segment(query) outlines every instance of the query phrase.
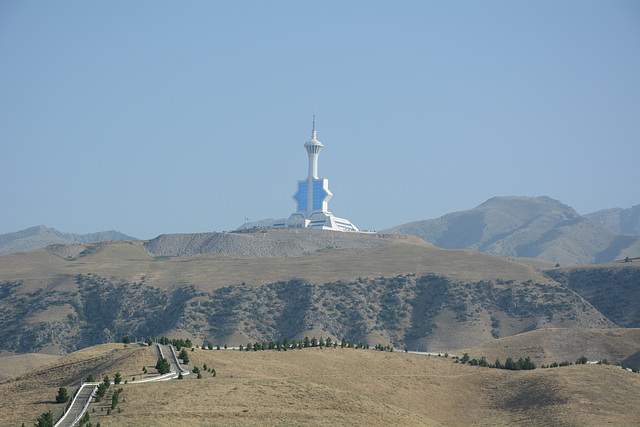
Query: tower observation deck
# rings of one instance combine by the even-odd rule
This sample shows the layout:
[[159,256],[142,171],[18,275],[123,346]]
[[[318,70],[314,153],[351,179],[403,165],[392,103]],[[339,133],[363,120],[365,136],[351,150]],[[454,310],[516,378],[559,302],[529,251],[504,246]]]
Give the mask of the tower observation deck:
[[348,220],[336,217],[328,210],[328,202],[333,195],[328,189],[328,179],[318,177],[318,156],[324,145],[317,138],[317,133],[315,127],[315,111],[314,113],[311,139],[304,144],[308,157],[308,175],[306,179],[297,182],[297,192],[292,196],[296,204],[296,210],[286,221],[273,224],[273,228],[306,228],[345,231],[359,231],[357,227]]

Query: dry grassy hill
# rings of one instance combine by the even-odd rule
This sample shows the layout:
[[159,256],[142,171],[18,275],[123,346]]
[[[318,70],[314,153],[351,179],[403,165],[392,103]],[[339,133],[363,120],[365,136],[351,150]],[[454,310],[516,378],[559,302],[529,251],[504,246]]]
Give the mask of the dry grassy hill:
[[[496,338],[542,327],[578,327],[598,328],[615,326],[579,296],[526,265],[477,252],[439,249],[414,238],[342,233],[338,239],[331,233],[282,230],[259,230],[222,238],[224,244],[244,248],[248,238],[290,246],[314,244],[321,249],[307,255],[284,257],[210,253],[215,235],[167,236],[156,243],[156,249],[194,247],[194,256],[151,255],[143,242],[115,242],[60,246],[0,256],[0,343],[9,351],[61,354],[98,343],[119,341],[125,334],[139,337],[169,335],[236,345],[250,341],[320,334],[365,341],[374,346],[378,342],[424,350],[463,348]],[[333,239],[335,247],[324,246]],[[183,241],[198,241],[191,246]],[[293,235],[293,243],[284,237]]]
[[[168,426],[241,425],[431,425],[637,425],[640,421],[640,407],[634,403],[640,388],[640,376],[609,366],[586,365],[531,371],[508,371],[462,365],[450,359],[370,350],[311,348],[302,350],[249,352],[206,350],[189,351],[192,365],[215,367],[217,376],[205,371],[202,380],[190,375],[183,380],[154,383],[124,385],[117,411],[107,416],[104,403],[90,405],[91,422],[107,426],[132,426],[147,425]],[[88,361],[104,362],[101,369],[106,373],[123,372],[127,380],[154,361],[153,349],[112,345],[88,349],[65,357],[55,364],[8,382],[0,383],[0,393],[13,399],[4,399],[0,407],[0,426],[31,424],[39,414],[55,406],[51,402],[59,385],[75,381],[89,372]],[[35,384],[44,384],[42,388],[34,389]]]
[[492,363],[497,357],[503,362],[506,357],[511,357],[515,360],[521,357],[529,357],[539,366],[543,364],[566,361],[574,362],[583,355],[591,361],[599,361],[606,359],[611,363],[640,368],[640,363],[635,362],[631,359],[640,353],[640,329],[590,329],[574,328],[566,329],[552,328],[550,329],[541,329],[486,342],[465,350],[471,357],[479,359],[484,356]]
[[636,328],[640,327],[640,262],[635,260],[631,262],[614,263],[568,268],[556,268],[544,270],[546,275],[580,294],[609,319],[622,327],[629,327]]
[[62,233],[55,229],[40,225],[16,232],[3,234],[0,235],[0,254],[24,251],[39,248],[43,248],[53,244],[82,243],[118,240],[136,240],[135,238],[113,230],[101,232],[85,234]]

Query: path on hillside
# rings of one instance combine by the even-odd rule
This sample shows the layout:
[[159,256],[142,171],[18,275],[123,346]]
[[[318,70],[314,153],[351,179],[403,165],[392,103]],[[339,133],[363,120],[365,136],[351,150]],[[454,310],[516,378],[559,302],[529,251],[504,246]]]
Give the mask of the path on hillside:
[[86,410],[97,389],[98,382],[92,382],[90,383],[83,383],[80,388],[76,393],[71,403],[61,419],[53,427],[72,427],[78,422]]
[[[98,388],[99,382],[87,382],[82,384],[74,396],[68,408],[60,419],[53,427],[72,427],[76,425],[84,414],[88,407]],[[127,382],[131,384],[149,382],[170,380],[178,377],[178,373],[182,373],[183,375],[187,375],[191,372],[181,366],[172,345],[161,345],[156,343],[156,347],[159,353],[159,356],[167,359],[171,366],[171,370],[169,373],[148,378]],[[112,380],[111,385],[116,385]]]

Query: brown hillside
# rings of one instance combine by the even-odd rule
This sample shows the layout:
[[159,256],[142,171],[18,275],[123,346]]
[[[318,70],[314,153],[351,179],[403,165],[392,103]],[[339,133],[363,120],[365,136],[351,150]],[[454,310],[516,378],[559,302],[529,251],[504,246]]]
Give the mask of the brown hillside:
[[[578,366],[532,371],[507,371],[456,364],[451,359],[369,350],[315,348],[283,352],[271,351],[250,352],[202,350],[189,351],[192,365],[215,367],[217,376],[205,371],[202,380],[192,374],[182,380],[154,383],[122,385],[123,390],[118,407],[122,412],[114,411],[110,416],[100,409],[102,405],[90,406],[91,422],[112,426],[156,425],[161,426],[248,425],[453,425],[634,425],[640,422],[640,408],[634,402],[640,387],[640,376],[609,366]],[[0,407],[0,425],[28,424],[47,407],[41,396],[55,395],[55,389],[31,393],[24,387],[17,387],[21,380],[13,381],[14,389],[8,391],[6,383],[0,384],[0,391],[13,393],[12,407]],[[133,363],[138,370],[144,362],[136,359]],[[124,370],[123,366],[113,366],[109,371]]]
[[[486,342],[465,350],[473,358],[479,358],[484,356],[492,363],[499,357],[502,363],[506,357],[511,357],[515,360],[521,357],[529,357],[539,366],[543,364],[566,361],[574,362],[583,355],[591,361],[600,361],[606,358],[610,363],[621,364],[640,351],[640,329],[586,329],[578,328],[564,329],[552,328],[537,330]],[[626,363],[629,367],[634,366],[639,366]]]
[[337,250],[323,251],[301,257],[275,258],[271,257],[253,258],[224,254],[212,254],[189,257],[155,257],[148,254],[143,247],[142,242],[113,242],[84,245],[86,254],[70,259],[56,254],[59,249],[42,249],[0,256],[0,281],[22,281],[25,286],[23,292],[32,292],[42,288],[65,290],[73,289],[73,277],[78,274],[90,274],[131,282],[144,280],[146,284],[162,289],[191,284],[204,291],[244,282],[253,285],[265,284],[281,280],[302,279],[311,283],[322,283],[339,280],[352,280],[358,277],[375,277],[414,273],[419,274],[433,273],[446,276],[454,280],[533,280],[541,283],[550,281],[532,268],[519,263],[472,251],[440,249],[416,240],[394,239],[390,245],[370,250]]
[[150,373],[154,371],[157,355],[156,349],[134,345],[126,346],[122,344],[105,344],[84,349],[65,356],[53,362],[26,373],[0,383],[0,395],[12,397],[0,400],[0,426],[18,426],[23,422],[27,425],[33,425],[38,415],[51,410],[57,420],[62,414],[64,405],[56,404],[55,397],[59,387],[66,386],[71,396],[83,380],[92,374],[98,382],[107,374],[112,380],[116,372],[120,372],[125,380],[130,380],[135,376],[142,378],[142,367],[146,365]]
[[364,341],[373,346],[379,342],[423,350],[446,350],[466,348],[484,341],[545,327],[607,328],[615,326],[579,296],[528,266],[501,258],[467,250],[442,250],[413,238],[388,239],[384,236],[367,235],[366,239],[382,239],[391,243],[375,249],[326,250],[305,256],[279,258],[213,254],[184,257],[150,256],[140,242],[116,242],[89,244],[70,252],[58,247],[0,256],[0,341],[5,349],[18,352],[44,352],[60,354],[99,343],[119,341],[125,335],[142,338],[168,335],[237,345],[247,341],[302,337],[318,333]]

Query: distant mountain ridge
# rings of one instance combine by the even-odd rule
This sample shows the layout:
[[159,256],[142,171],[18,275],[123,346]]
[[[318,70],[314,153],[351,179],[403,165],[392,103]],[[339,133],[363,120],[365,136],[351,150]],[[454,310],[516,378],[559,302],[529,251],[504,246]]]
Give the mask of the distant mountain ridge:
[[492,198],[475,208],[465,211],[451,213],[436,219],[413,222],[388,229],[381,232],[415,235],[436,246],[448,249],[469,249],[503,257],[520,257],[537,258],[566,265],[572,265],[611,262],[628,256],[632,258],[640,255],[640,236],[620,235],[611,231],[598,221],[581,216],[569,206],[546,196],[534,197],[509,196]]
[[603,224],[610,230],[616,233],[623,234],[629,234],[640,235],[640,204],[627,209],[615,208],[602,210],[585,215],[587,217],[595,220]]
[[53,244],[76,243],[85,243],[106,241],[129,240],[138,240],[137,238],[129,236],[114,230],[93,233],[83,234],[64,233],[52,228],[47,227],[43,225],[39,225],[16,232],[4,234],[0,235],[0,254],[4,254],[42,248]]

